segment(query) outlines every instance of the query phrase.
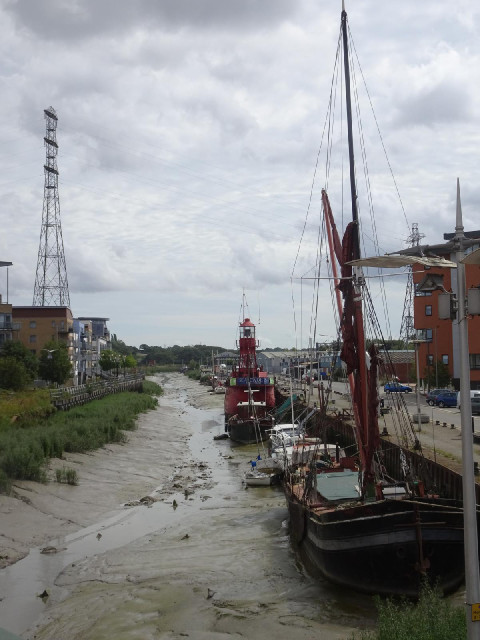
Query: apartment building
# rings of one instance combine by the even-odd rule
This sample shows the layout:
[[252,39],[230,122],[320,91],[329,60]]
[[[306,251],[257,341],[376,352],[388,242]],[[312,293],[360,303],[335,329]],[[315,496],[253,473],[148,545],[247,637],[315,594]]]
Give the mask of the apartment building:
[[80,317],[74,320],[78,322],[80,346],[80,353],[79,357],[82,363],[87,380],[89,377],[94,378],[101,373],[99,362],[100,357],[102,350],[111,348],[111,339],[110,332],[107,326],[109,318],[99,317]]
[[[453,294],[457,294],[456,269],[439,268],[433,267],[425,269],[422,265],[414,265],[413,270],[413,279],[415,287],[414,310],[414,326],[421,341],[418,345],[418,350],[420,377],[423,378],[427,372],[434,376],[439,362],[447,366],[455,387],[459,388],[460,369],[459,352],[459,327],[457,319],[439,319],[439,296],[442,290],[429,291],[431,285],[438,286]],[[480,316],[469,317],[468,326],[470,369],[471,389],[480,389]],[[465,265],[466,288],[480,287],[480,265]],[[450,248],[444,244],[425,247],[425,251],[447,259],[454,259]],[[467,238],[479,241],[473,243],[466,252],[470,252],[480,247],[480,231],[464,232]],[[447,242],[453,238],[453,234],[444,234],[444,238]]]
[[77,376],[75,353],[75,340],[72,311],[67,307],[13,306],[12,311],[13,323],[19,327],[16,338],[33,353],[39,357],[47,342],[51,340],[56,340],[67,344],[69,358],[72,363],[74,380]]

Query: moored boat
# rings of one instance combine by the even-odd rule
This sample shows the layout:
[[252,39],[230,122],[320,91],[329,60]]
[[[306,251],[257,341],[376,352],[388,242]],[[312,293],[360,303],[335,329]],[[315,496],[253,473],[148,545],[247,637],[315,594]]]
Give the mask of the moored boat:
[[[284,486],[289,511],[291,540],[300,551],[307,568],[344,587],[375,594],[417,597],[424,579],[428,579],[445,594],[455,591],[462,584],[464,576],[463,509],[458,503],[441,498],[420,464],[417,470],[409,466],[406,451],[410,445],[420,452],[421,447],[404,403],[398,403],[404,414],[395,424],[406,432],[401,437],[405,450],[400,447],[402,478],[392,478],[385,467],[380,448],[378,378],[380,359],[374,329],[378,324],[362,268],[355,263],[361,258],[354,157],[347,20],[347,14],[343,8],[339,45],[343,45],[345,93],[348,134],[352,220],[346,228],[342,242],[338,235],[326,190],[322,191],[322,203],[330,253],[330,263],[336,291],[336,302],[343,345],[341,355],[347,374],[353,410],[353,429],[357,448],[354,455],[319,458],[313,454],[306,461],[304,457],[289,461]],[[365,323],[371,322],[367,343]]]
[[237,364],[233,365],[229,378],[226,380],[224,408],[225,414],[225,430],[233,441],[243,444],[252,444],[264,441],[268,438],[268,430],[274,426],[275,422],[274,414],[275,404],[274,378],[257,365],[256,350],[258,344],[255,335],[255,326],[250,319],[245,317],[239,326],[239,359]]

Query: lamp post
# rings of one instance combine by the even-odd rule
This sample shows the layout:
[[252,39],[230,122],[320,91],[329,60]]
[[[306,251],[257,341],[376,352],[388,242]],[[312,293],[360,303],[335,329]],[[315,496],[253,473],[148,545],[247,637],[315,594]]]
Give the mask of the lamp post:
[[417,426],[417,431],[420,432],[421,430],[421,420],[420,397],[420,382],[419,359],[419,344],[427,341],[418,338],[411,341],[415,347],[416,376],[416,392],[417,414],[416,418]]
[[457,178],[456,224],[452,251],[455,255],[457,295],[447,291],[439,283],[420,287],[423,291],[441,289],[444,293],[439,295],[439,319],[449,319],[457,321],[459,340],[461,431],[462,449],[462,481],[464,528],[465,584],[467,635],[468,640],[480,640],[480,584],[476,500],[474,467],[473,456],[472,417],[470,395],[470,378],[468,336],[468,316],[479,312],[472,307],[467,314],[467,298],[465,272],[465,249],[467,245],[463,225],[459,182]]
[[463,260],[465,258],[464,245],[465,238],[462,217],[459,182],[457,178],[456,226],[454,240],[456,247],[458,312],[457,317],[459,332],[460,378],[461,424],[462,446],[464,526],[466,601],[467,636],[469,640],[480,639],[480,590],[476,504],[474,467],[473,458],[473,441],[471,425],[470,380],[466,294],[465,267]]

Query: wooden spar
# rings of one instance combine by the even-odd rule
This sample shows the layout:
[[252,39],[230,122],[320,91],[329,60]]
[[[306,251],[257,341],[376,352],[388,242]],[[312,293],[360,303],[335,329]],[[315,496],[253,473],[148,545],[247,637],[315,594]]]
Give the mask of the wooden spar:
[[[364,469],[362,496],[366,487],[373,479],[372,456],[367,453],[372,444],[369,440],[368,422],[369,418],[368,407],[368,388],[365,341],[361,291],[359,285],[354,283],[354,313],[356,328],[358,367],[355,376],[355,400],[360,403],[361,438],[358,444],[363,450],[366,460],[370,461],[369,468]],[[359,226],[355,174],[351,98],[347,26],[347,12],[342,9],[341,23],[343,42],[344,58],[345,90],[348,132],[349,164],[352,217],[354,223],[353,240],[353,249],[354,259],[360,259]],[[358,269],[354,268],[354,273]]]
[[[339,317],[342,318],[343,314],[343,304],[339,286],[340,282],[340,277],[338,271],[338,257],[335,249],[334,234],[338,240],[338,232],[336,231],[334,219],[328,196],[325,190],[322,190],[322,202],[325,215],[327,235],[335,287],[335,292]],[[353,402],[353,407],[356,437],[357,443],[359,447],[359,454],[362,468],[364,468],[366,461],[364,448],[362,445],[363,441],[361,420],[357,404]],[[355,386],[355,379],[352,372],[348,376],[350,391],[352,399],[354,398]]]
[[327,235],[330,253],[332,269],[334,278],[335,292],[339,316],[341,319],[343,312],[343,306],[340,291],[337,286],[340,284],[340,278],[338,271],[337,260],[333,237],[333,232],[334,220],[328,196],[325,190],[322,190],[322,202],[325,214]]

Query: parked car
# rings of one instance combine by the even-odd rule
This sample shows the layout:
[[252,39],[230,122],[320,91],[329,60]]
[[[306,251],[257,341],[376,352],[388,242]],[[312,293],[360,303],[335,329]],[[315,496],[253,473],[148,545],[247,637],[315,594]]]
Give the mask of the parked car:
[[457,407],[457,395],[455,391],[445,391],[447,392],[440,393],[436,396],[435,401],[435,405],[441,407]]
[[384,392],[386,393],[397,392],[402,392],[407,393],[412,392],[412,388],[409,386],[401,384],[398,382],[389,382],[384,385]]
[[426,400],[427,402],[430,406],[434,406],[436,403],[436,399],[439,394],[446,393],[450,391],[449,389],[441,388],[437,388],[439,389],[434,389],[429,391],[426,396]]
[[471,405],[472,415],[480,415],[480,396],[476,396],[471,398]]
[[[474,400],[480,400],[480,390],[470,390],[470,395],[472,406],[472,414],[473,412],[473,408]],[[460,393],[459,391],[457,394],[457,402],[459,410],[460,410],[461,406],[461,402]]]

